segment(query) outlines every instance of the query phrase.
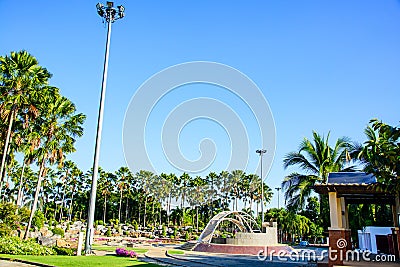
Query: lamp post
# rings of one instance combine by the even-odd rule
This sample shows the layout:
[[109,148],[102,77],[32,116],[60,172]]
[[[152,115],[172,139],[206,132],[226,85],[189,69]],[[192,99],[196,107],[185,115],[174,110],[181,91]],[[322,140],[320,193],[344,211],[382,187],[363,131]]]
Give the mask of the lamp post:
[[263,162],[262,157],[263,159],[263,154],[267,152],[265,149],[259,149],[261,150],[256,150],[256,154],[257,152],[260,156],[261,166],[261,177],[260,175],[261,181],[261,213],[262,211],[261,218],[261,230],[263,230],[264,214],[264,195],[263,178],[263,169],[262,171]]
[[282,188],[279,187],[275,188],[277,190],[278,198],[278,210],[280,207],[279,194],[279,192],[281,189]]
[[96,6],[98,15],[104,18],[107,24],[107,34],[105,55],[103,72],[101,93],[98,117],[97,130],[96,136],[93,168],[91,190],[89,209],[87,224],[86,236],[85,243],[85,254],[87,255],[91,253],[91,248],[93,240],[94,232],[94,227],[93,227],[95,207],[96,195],[97,188],[98,166],[100,151],[101,135],[102,131],[103,117],[107,78],[108,67],[109,49],[110,45],[111,27],[112,23],[116,20],[124,17],[124,12],[125,8],[121,5],[114,9],[114,3],[108,1],[105,6],[99,2]]

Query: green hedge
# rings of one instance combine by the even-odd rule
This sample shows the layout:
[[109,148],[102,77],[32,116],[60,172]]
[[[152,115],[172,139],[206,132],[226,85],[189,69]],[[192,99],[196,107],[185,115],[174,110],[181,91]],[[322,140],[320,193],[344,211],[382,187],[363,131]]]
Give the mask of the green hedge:
[[57,253],[51,248],[43,246],[40,245],[33,240],[22,241],[17,237],[1,237],[0,240],[0,254],[26,255],[53,255]]

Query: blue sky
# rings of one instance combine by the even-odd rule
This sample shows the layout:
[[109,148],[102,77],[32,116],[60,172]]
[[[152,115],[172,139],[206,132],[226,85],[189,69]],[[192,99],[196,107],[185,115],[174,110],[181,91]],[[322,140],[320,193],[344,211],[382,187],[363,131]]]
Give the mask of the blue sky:
[[[303,137],[311,137],[312,129],[325,135],[331,130],[331,141],[344,135],[360,142],[364,141],[363,130],[371,118],[377,118],[396,126],[399,122],[398,102],[400,98],[400,1],[395,0],[277,1],[266,1],[203,1],[199,2],[177,1],[117,1],[126,7],[126,17],[113,25],[103,138],[100,165],[107,170],[112,171],[125,164],[122,146],[122,128],[125,111],[131,98],[141,84],[160,70],[176,64],[192,61],[211,61],[226,64],[241,71],[254,81],[262,91],[273,113],[276,127],[276,150],[274,162],[266,182],[273,188],[277,187],[285,175],[293,170],[282,170],[282,159],[285,154],[296,149]],[[92,166],[95,132],[105,45],[106,29],[95,9],[96,1],[13,1],[2,0],[0,4],[0,15],[2,22],[0,54],[4,55],[10,52],[25,49],[39,59],[40,64],[48,68],[53,74],[51,82],[76,104],[79,111],[87,115],[84,137],[77,142],[77,152],[70,158],[76,161],[81,169],[86,170]],[[223,152],[229,144],[221,127],[211,122],[196,122],[183,130],[180,142],[183,154],[192,159],[198,157],[197,145],[199,140],[206,136],[212,137]],[[244,118],[248,115],[248,110],[229,96],[206,87],[201,94],[188,94],[187,98],[207,96],[231,103],[236,112]],[[217,155],[215,170],[223,165],[227,157]],[[151,155],[157,155],[157,141],[150,145]],[[259,157],[253,152],[249,164],[256,165]],[[161,113],[151,118],[154,123],[163,120]],[[178,98],[171,95],[166,103],[175,104]],[[244,119],[252,130],[254,122]],[[169,171],[169,167],[160,161],[159,165]],[[155,123],[150,126],[157,130],[161,126]],[[277,206],[276,195],[271,205]]]

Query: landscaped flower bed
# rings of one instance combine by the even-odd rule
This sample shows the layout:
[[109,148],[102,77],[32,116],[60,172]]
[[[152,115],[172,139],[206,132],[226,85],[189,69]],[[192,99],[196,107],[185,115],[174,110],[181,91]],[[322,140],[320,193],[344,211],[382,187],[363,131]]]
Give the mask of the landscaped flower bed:
[[128,257],[135,258],[137,257],[137,253],[133,251],[124,249],[125,248],[116,248],[116,252],[115,250],[117,256]]

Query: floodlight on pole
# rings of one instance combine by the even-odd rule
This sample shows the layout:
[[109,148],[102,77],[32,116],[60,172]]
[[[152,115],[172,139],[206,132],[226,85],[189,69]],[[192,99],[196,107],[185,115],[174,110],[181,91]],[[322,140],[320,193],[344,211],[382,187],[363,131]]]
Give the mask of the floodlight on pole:
[[278,210],[280,207],[280,197],[279,199],[280,195],[279,197],[279,192],[281,189],[282,188],[278,187],[274,189],[278,190],[277,191],[278,197]]
[[261,178],[261,213],[261,230],[263,230],[264,214],[264,190],[263,173],[263,168],[262,170],[263,164],[263,154],[267,152],[265,149],[259,149],[261,150],[256,150],[256,154],[257,152],[260,156],[260,160],[261,174],[260,178]]
[[104,107],[106,88],[108,67],[109,49],[110,45],[111,27],[112,23],[116,20],[124,17],[124,9],[123,5],[118,7],[118,12],[113,6],[113,2],[107,2],[106,8],[103,4],[99,3],[96,6],[98,15],[104,18],[107,24],[107,34],[105,55],[103,71],[102,83],[100,100],[98,118],[95,147],[94,160],[93,164],[91,190],[88,216],[86,233],[85,246],[85,254],[91,254],[92,250],[91,247],[93,242],[94,230],[93,224],[94,220],[97,185],[98,170],[100,151],[100,147],[102,130]]

